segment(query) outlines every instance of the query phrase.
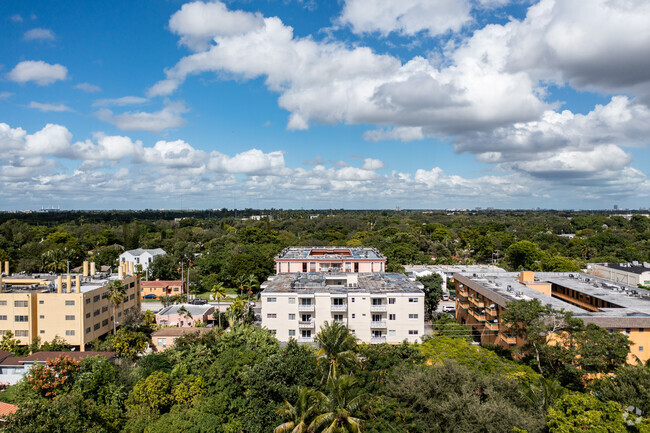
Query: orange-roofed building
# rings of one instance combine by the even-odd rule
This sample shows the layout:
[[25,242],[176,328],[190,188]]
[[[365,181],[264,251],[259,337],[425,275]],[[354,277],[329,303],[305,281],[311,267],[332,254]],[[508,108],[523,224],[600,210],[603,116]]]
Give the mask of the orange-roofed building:
[[11,404],[3,402],[0,402],[0,426],[4,425],[7,419],[7,417],[13,414],[18,410],[18,406]]
[[182,280],[157,280],[153,281],[141,281],[141,299],[155,299],[167,296],[181,295],[181,294],[185,293],[185,286]]

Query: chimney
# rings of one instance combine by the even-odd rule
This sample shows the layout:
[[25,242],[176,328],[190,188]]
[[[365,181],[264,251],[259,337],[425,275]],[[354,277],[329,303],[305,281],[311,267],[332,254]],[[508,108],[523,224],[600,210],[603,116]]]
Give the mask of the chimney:
[[71,274],[68,274],[66,277],[66,293],[71,293],[72,291],[72,278]]
[[129,275],[134,275],[134,264],[133,262],[129,262]]
[[9,276],[9,261],[5,261],[4,264],[4,272],[6,276]]
[[118,270],[118,278],[121,279],[123,278],[123,272],[124,268],[123,263],[119,263]]
[[83,276],[85,277],[89,276],[89,262],[87,261],[83,261]]
[[96,265],[94,261],[92,262],[90,262],[90,275],[93,276],[96,274]]
[[57,283],[56,285],[57,289],[57,293],[61,294],[62,292],[63,294],[62,286],[63,288],[63,279],[61,275],[60,275],[58,276],[57,277]]
[[81,293],[81,277],[80,275],[76,275],[75,280],[75,289],[76,293]]

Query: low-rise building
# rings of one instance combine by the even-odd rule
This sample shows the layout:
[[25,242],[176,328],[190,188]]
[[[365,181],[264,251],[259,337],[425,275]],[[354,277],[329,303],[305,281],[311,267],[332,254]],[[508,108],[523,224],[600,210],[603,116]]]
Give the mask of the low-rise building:
[[339,272],[354,273],[385,272],[386,257],[375,248],[365,247],[287,247],[275,258],[276,274],[302,272]]
[[187,303],[183,304],[175,304],[164,308],[156,314],[156,324],[167,326],[188,327],[193,327],[200,323],[210,323],[214,321],[212,315],[215,311],[215,307],[209,304],[201,305],[197,305]]
[[650,263],[645,262],[641,263],[635,261],[630,263],[589,263],[587,272],[592,275],[619,283],[635,286],[639,285],[650,286]]
[[182,336],[195,334],[200,335],[210,332],[213,328],[201,327],[164,327],[152,333],[152,345],[155,351],[160,352],[165,350],[175,344],[177,339]]
[[625,333],[633,343],[630,355],[630,362],[634,362],[636,356],[643,361],[650,359],[650,291],[622,284],[615,284],[610,281],[582,273],[538,272],[471,274],[455,274],[456,286],[456,317],[459,323],[470,326],[476,339],[483,344],[487,343],[498,344],[503,346],[524,344],[524,342],[502,323],[502,313],[512,301],[537,299],[543,304],[557,310],[571,311],[575,317],[587,323],[593,323],[614,332]]
[[179,280],[158,280],[152,281],[140,281],[141,289],[141,299],[155,299],[167,296],[181,295],[181,294],[185,293],[185,285],[183,281]]
[[[125,270],[118,275],[97,274],[91,275],[83,274],[60,276],[45,274],[0,276],[0,336],[10,331],[21,345],[28,345],[37,337],[44,341],[50,341],[57,337],[61,337],[70,345],[84,352],[86,343],[105,335],[113,329],[113,321],[119,323],[123,315],[130,310],[140,310],[140,292],[139,277],[129,274]],[[121,280],[125,293],[125,300],[115,307],[115,317],[112,304],[108,297],[108,290],[110,283]],[[85,261],[84,272],[89,268]]]
[[368,343],[399,343],[403,341],[420,342],[424,332],[424,295],[422,283],[410,281],[404,274],[380,273],[329,273],[283,273],[272,277],[261,285],[262,326],[274,333],[277,339],[284,342],[293,338],[301,342],[313,342],[315,336],[326,322],[339,322],[345,324],[360,341]]
[[442,278],[442,289],[445,293],[447,290],[447,279],[453,280],[453,275],[457,273],[491,273],[506,272],[506,270],[495,265],[487,264],[479,264],[475,265],[409,265],[405,266],[405,271],[408,276],[414,280],[418,277],[421,277],[431,275],[435,273],[440,275]]
[[143,249],[140,248],[132,250],[126,251],[119,256],[120,263],[128,263],[130,267],[129,270],[131,273],[141,271],[146,271],[155,258],[161,255],[166,255],[166,252],[162,249],[158,248],[154,249]]

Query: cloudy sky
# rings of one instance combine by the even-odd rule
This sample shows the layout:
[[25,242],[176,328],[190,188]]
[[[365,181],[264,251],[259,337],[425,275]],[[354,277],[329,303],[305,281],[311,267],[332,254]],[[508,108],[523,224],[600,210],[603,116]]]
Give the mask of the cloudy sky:
[[447,208],[458,207],[537,208],[650,207],[650,2],[643,0],[244,0],[186,3],[174,0],[119,1],[7,0],[0,5],[0,136],[0,209],[36,209],[48,205],[69,209],[212,208]]

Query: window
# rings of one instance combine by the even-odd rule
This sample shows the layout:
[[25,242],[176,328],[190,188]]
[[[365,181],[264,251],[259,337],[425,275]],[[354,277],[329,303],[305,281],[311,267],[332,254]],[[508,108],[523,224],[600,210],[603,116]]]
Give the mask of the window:
[[17,337],[28,337],[29,333],[29,331],[25,330],[16,330],[15,335]]
[[301,333],[302,338],[311,338],[311,330],[302,330]]
[[109,319],[104,319],[102,322],[102,326],[107,326],[109,321],[107,320]]
[[1,302],[0,300],[0,306],[5,306],[7,305],[7,301],[6,300],[2,300]]
[[40,334],[44,334],[45,332],[45,330],[40,330],[40,332],[39,330]]
[[355,298],[351,298],[351,302],[355,303],[353,302],[355,302]]
[[624,333],[628,335],[630,334],[631,330],[630,328],[626,328]]
[[409,303],[416,303],[418,302],[418,298],[409,298]]
[[295,314],[288,314],[288,320],[295,320],[296,317]]
[[65,320],[75,320],[75,316],[73,315],[66,315],[65,318]]
[[158,346],[166,347],[166,338],[158,338],[157,341]]
[[639,351],[641,351],[639,352],[644,351],[644,346],[639,346]]
[[75,335],[75,331],[73,330],[66,330],[65,333],[66,336],[73,336]]
[[418,314],[409,314],[409,319],[418,319]]
[[289,330],[288,333],[289,337],[294,337],[296,335],[296,331],[294,330]]
[[100,310],[98,309],[93,312],[93,316],[96,316],[100,314]]
[[389,314],[389,320],[396,320],[396,314]]
[[388,336],[396,336],[396,330],[388,330]]
[[100,295],[97,295],[93,297],[93,302],[98,302],[100,299]]
[[135,294],[131,294],[129,297],[129,300],[133,300],[135,296]]
[[333,316],[333,320],[337,322],[342,322],[343,320],[343,314],[334,314]]
[[44,315],[40,315],[39,318],[39,319],[43,319],[46,317]]
[[86,313],[85,317],[88,318],[92,317],[91,316],[91,313],[89,312],[87,313]]
[[352,316],[353,320],[356,316],[355,313],[353,313]]
[[86,298],[85,303],[88,304],[92,301],[91,300],[90,298]]
[[98,323],[94,325],[93,329],[95,330],[99,330],[101,325]]
[[418,330],[409,330],[409,335],[418,335]]
[[39,300],[39,304],[42,304],[40,305],[44,304],[44,300]]
[[7,316],[5,315],[0,315],[0,320],[7,320]]
[[28,316],[24,315],[19,315],[15,316],[15,322],[28,322]]
[[14,301],[14,306],[17,307],[21,307],[21,308],[29,306],[28,305],[28,301]]
[[391,304],[395,304],[396,302],[396,298],[388,298],[388,303]]
[[352,335],[356,334],[355,333],[355,330],[353,329],[351,329],[349,330]]
[[296,298],[288,298],[288,303],[291,304],[295,304],[296,302]]
[[277,318],[277,314],[275,313],[267,313],[267,318],[272,319],[273,319]]
[[86,329],[86,333],[90,333],[91,332],[91,328],[89,327],[87,328]]
[[268,299],[267,297],[267,303],[275,303],[277,300],[277,298],[273,297],[274,298],[269,297]]
[[269,331],[272,335],[276,335],[277,331],[273,329],[269,330]]
[[383,300],[380,298],[376,298],[372,299],[372,305],[383,305]]
[[103,306],[102,309],[102,313],[107,312],[108,310],[108,306]]
[[343,306],[344,304],[344,299],[342,298],[333,298],[332,301],[332,305]]
[[75,305],[75,301],[73,300],[66,300],[65,303],[66,306],[73,306]]

